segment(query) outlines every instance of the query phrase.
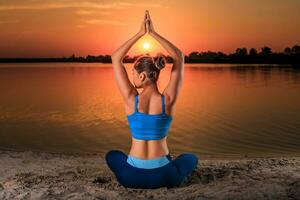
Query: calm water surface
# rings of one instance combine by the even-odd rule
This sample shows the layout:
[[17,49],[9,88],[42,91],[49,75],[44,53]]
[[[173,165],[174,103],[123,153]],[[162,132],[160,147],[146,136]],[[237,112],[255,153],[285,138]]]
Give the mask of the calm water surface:
[[[268,155],[300,155],[300,71],[286,66],[253,65],[195,64],[185,64],[185,76],[183,86],[176,104],[174,118],[168,138],[168,145],[171,153],[193,152],[203,156],[213,156],[217,157],[243,155],[257,156]],[[85,63],[29,63],[27,64],[0,64],[0,148],[6,149],[52,151],[57,152],[105,152],[112,149],[120,149],[128,153],[130,146],[131,139],[124,106],[121,95],[114,80],[111,64]],[[162,93],[169,79],[171,66],[170,64],[161,72],[158,87]],[[128,71],[132,68],[132,64],[125,64]]]

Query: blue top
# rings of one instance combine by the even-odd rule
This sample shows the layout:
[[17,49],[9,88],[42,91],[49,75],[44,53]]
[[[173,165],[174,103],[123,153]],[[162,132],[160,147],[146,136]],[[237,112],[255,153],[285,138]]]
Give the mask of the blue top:
[[131,133],[133,138],[143,140],[159,140],[165,137],[168,133],[173,117],[166,114],[165,112],[164,95],[162,95],[162,113],[158,114],[150,114],[142,113],[137,111],[138,97],[138,95],[135,96],[134,113],[127,115],[127,117]]

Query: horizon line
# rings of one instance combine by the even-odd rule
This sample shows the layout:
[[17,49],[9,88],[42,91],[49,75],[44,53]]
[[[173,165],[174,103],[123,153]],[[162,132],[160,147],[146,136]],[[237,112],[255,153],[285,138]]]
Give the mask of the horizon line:
[[[237,51],[242,49],[245,50],[245,48],[248,54],[250,50],[253,49],[257,51],[258,54],[260,52],[257,50],[261,50],[264,48],[269,48],[273,54],[280,53],[282,53],[289,49],[290,50],[294,48],[300,48],[300,45],[298,45],[296,44],[291,47],[286,47],[281,51],[272,51],[272,48],[268,46],[264,46],[259,49],[257,49],[253,47],[249,48],[245,47],[239,47],[233,52],[226,53],[221,51],[205,50],[207,51],[199,51],[195,50],[191,51],[187,54],[184,53],[185,56],[188,56],[193,53],[210,53],[208,52],[215,53],[221,53],[227,55],[229,55],[237,53]],[[0,59],[7,58],[66,58],[69,56],[58,56],[54,57],[0,57]],[[111,56],[111,54],[100,54],[96,55],[88,54],[84,56],[76,56],[79,57],[98,56]],[[152,53],[139,53],[141,54],[136,54],[132,55],[126,54],[125,57],[127,56],[132,58],[133,57],[137,57],[137,56],[150,54]],[[74,53],[70,53],[71,57],[77,55]],[[168,56],[169,56],[169,54],[165,54]]]

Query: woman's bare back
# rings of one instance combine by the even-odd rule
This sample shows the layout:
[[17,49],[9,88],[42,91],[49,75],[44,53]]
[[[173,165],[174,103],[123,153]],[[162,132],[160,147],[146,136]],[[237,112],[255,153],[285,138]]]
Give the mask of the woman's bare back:
[[[169,154],[169,152],[167,144],[167,136],[162,139],[158,140],[139,140],[132,137],[131,148],[129,154],[132,156],[142,159],[153,159]],[[140,93],[139,98],[138,112],[149,114],[159,114],[162,112],[161,101],[161,95],[165,95],[165,113],[169,116],[173,116],[173,108],[174,106],[171,107],[169,103],[169,99],[167,95],[164,93],[162,94],[158,94],[152,95],[148,97],[144,97]],[[130,105],[125,105],[126,114],[129,115],[133,113],[134,111],[134,99],[131,100],[132,104]]]

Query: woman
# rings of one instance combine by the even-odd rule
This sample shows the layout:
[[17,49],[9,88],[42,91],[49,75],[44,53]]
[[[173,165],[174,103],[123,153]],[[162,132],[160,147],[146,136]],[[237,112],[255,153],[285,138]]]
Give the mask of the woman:
[[[169,153],[166,140],[168,131],[172,122],[175,103],[183,80],[184,70],[184,54],[177,48],[167,40],[154,31],[153,25],[148,11],[146,9],[144,18],[139,32],[125,43],[112,54],[112,60],[115,78],[125,103],[125,108],[132,136],[132,145],[128,155],[118,150],[111,150],[105,156],[107,164],[114,174],[121,185],[132,188],[147,188],[172,187],[179,186],[188,175],[197,167],[198,159],[196,155],[189,153],[180,154],[176,159],[172,159]],[[132,73],[134,86],[129,80],[126,71],[122,63],[122,60],[128,51],[135,42],[147,32],[158,41],[168,52],[174,61],[172,67],[170,81],[161,95],[159,91],[156,83],[161,69],[165,68],[166,60],[161,54],[154,58],[148,56],[142,56],[138,58],[134,64]],[[140,95],[136,88],[144,88]]]

